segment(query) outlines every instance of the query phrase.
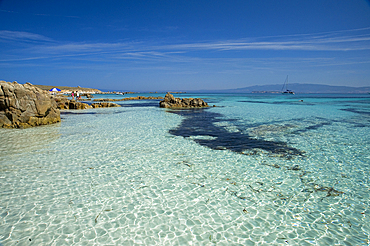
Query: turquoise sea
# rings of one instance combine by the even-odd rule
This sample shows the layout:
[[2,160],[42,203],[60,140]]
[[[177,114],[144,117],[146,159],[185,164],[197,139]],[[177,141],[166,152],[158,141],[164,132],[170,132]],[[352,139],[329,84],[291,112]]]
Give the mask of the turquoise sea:
[[[0,245],[94,245],[370,245],[370,95],[302,94],[291,95],[269,94],[180,94],[176,97],[201,97],[214,108],[191,110],[172,110],[159,108],[157,100],[117,102],[123,107],[62,112],[62,123],[27,129],[0,129]],[[101,95],[94,97],[113,98],[131,96]]]

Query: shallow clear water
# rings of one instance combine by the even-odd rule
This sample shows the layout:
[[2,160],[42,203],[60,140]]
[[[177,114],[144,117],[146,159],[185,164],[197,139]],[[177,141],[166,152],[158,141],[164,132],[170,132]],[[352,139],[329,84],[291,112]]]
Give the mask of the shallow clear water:
[[184,94],[179,96],[204,98],[212,107],[208,109],[177,111],[158,108],[158,100],[118,102],[124,107],[63,112],[61,124],[21,130],[0,129],[0,244],[5,245],[240,245],[368,245],[370,238],[370,149],[370,97],[366,95],[273,95],[253,94],[237,95],[215,94],[193,95]]

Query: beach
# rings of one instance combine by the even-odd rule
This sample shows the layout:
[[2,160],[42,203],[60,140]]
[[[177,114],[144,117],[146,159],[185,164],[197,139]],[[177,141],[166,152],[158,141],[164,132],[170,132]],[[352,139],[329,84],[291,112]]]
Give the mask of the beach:
[[[122,107],[61,111],[61,123],[25,129],[0,129],[0,244],[8,245],[291,245],[368,245],[370,241],[370,135],[370,94],[298,94],[294,95],[264,94],[187,94],[180,97],[201,98],[214,107],[186,110],[159,108],[159,100],[114,101]],[[130,95],[94,95],[94,99],[104,98],[121,99]],[[146,97],[152,94],[139,94]],[[155,96],[166,96],[159,93]]]

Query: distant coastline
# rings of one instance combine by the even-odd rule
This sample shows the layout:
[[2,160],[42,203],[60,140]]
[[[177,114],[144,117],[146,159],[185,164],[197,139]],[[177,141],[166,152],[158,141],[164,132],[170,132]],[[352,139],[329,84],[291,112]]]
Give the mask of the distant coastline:
[[[370,86],[366,87],[362,87],[340,86],[334,86],[319,84],[304,84],[294,83],[289,85],[289,89],[294,91],[296,93],[306,93],[321,94],[325,93],[332,94],[330,93],[345,94],[368,94],[370,91]],[[223,90],[223,92],[230,93],[281,93],[282,89],[282,84],[276,84],[272,85],[259,85],[240,88],[235,89]]]
[[[366,87],[335,86],[326,85],[320,84],[297,84],[290,84],[288,88],[297,93],[318,94],[322,94],[326,93],[331,94],[370,94],[370,86]],[[196,90],[178,91],[169,90],[173,94],[198,93],[259,93],[274,94],[281,93],[282,84],[273,84],[271,85],[258,85],[240,88],[232,89],[215,90],[209,89]],[[161,93],[165,93],[169,91],[140,91],[134,92],[118,90],[113,90],[107,91],[100,89],[89,88],[79,87],[59,86],[39,85],[34,85],[37,87],[44,90],[49,90],[56,87],[62,90],[61,94],[62,93],[70,93],[73,91],[77,91],[89,93],[100,94],[126,94],[149,93],[154,94]]]
[[[104,91],[100,89],[89,88],[79,87],[81,86],[76,87],[64,86],[60,86],[40,85],[33,85],[43,90],[48,91],[52,89],[53,88],[57,88],[61,90],[60,94],[66,93],[70,93],[74,91],[77,91],[85,93],[100,94],[133,94],[144,93],[142,92],[136,92],[126,91],[116,90]],[[149,92],[147,93],[153,94],[164,93],[164,94],[168,92],[172,94],[185,94],[188,92],[184,91],[163,91],[157,92],[159,91],[155,91],[153,92]]]
[[43,90],[49,91],[50,90],[55,87],[61,90],[61,93],[69,93],[73,91],[82,91],[86,93],[103,93],[98,89],[89,88],[77,87],[61,86],[57,86],[41,85],[33,85]]

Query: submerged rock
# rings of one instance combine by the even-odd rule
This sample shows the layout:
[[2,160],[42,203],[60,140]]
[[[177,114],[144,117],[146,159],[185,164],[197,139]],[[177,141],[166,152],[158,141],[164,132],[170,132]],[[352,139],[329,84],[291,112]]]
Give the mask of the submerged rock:
[[60,122],[60,112],[57,108],[56,102],[49,93],[38,88],[29,83],[23,84],[19,84],[16,82],[10,82],[0,81],[0,127],[11,128],[24,128],[55,123]]
[[199,98],[175,98],[172,94],[168,93],[167,93],[164,99],[165,100],[160,101],[160,107],[165,108],[196,108],[209,107],[208,104],[201,99]]

